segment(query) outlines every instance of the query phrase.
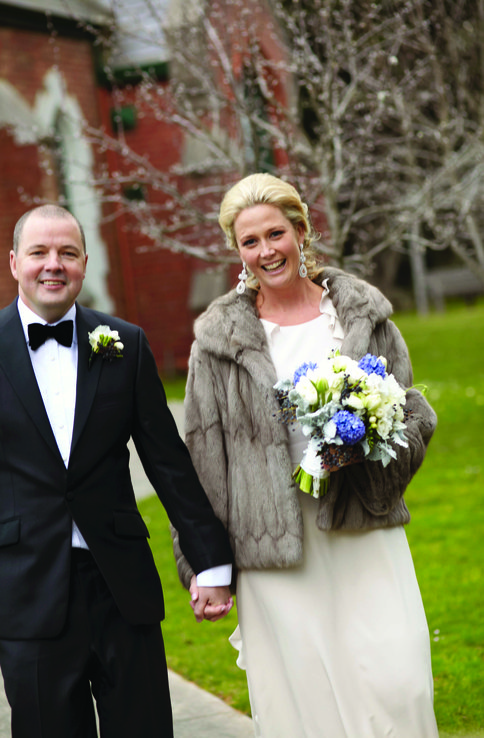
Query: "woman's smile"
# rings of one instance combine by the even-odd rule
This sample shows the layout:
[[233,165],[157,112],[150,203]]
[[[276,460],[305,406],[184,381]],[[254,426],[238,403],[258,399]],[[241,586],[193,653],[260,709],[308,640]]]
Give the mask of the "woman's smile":
[[262,266],[261,268],[265,270],[267,272],[272,272],[278,270],[280,267],[285,265],[286,261],[285,259],[281,259],[279,260]]

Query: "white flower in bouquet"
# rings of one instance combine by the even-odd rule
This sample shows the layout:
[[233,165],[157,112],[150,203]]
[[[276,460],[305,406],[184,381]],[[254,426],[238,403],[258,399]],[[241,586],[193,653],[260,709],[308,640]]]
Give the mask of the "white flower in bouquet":
[[309,407],[317,403],[318,399],[318,392],[313,382],[306,376],[305,376],[300,379],[295,387],[295,390],[298,394],[301,405]]

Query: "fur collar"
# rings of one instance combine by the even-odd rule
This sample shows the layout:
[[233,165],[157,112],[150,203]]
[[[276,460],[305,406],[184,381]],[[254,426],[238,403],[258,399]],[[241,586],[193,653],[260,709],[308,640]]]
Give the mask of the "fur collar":
[[[261,370],[261,361],[268,362],[267,370],[272,380],[276,381],[275,374],[269,354],[264,330],[259,320],[255,307],[256,291],[249,290],[241,296],[233,290],[212,302],[208,309],[194,322],[195,337],[201,349],[221,359],[244,364],[249,370],[254,361]],[[345,338],[340,352],[355,358],[360,358],[366,353],[371,335],[378,324],[386,320],[392,314],[392,308],[390,303],[377,288],[354,276],[332,267],[326,267],[315,281],[320,284],[326,279],[330,295],[345,333]]]

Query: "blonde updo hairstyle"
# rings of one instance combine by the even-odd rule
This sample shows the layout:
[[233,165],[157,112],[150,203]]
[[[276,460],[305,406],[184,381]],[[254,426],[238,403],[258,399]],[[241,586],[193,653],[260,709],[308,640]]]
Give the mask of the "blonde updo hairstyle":
[[[222,201],[219,216],[219,223],[225,235],[227,247],[238,251],[234,227],[238,215],[245,209],[262,204],[276,206],[292,225],[297,234],[300,228],[304,234],[304,251],[309,278],[313,279],[324,269],[318,262],[316,253],[313,246],[318,237],[310,222],[308,207],[301,199],[296,189],[288,183],[276,177],[266,173],[257,173],[245,177],[228,190]],[[258,289],[260,285],[254,275],[249,272],[247,286]]]

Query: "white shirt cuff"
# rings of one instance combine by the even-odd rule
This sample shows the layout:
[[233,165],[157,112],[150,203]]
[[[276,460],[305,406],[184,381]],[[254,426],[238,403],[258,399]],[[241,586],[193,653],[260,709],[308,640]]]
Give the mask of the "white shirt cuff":
[[201,587],[226,586],[230,585],[232,577],[232,564],[225,564],[208,569],[201,572],[197,575],[197,585]]

